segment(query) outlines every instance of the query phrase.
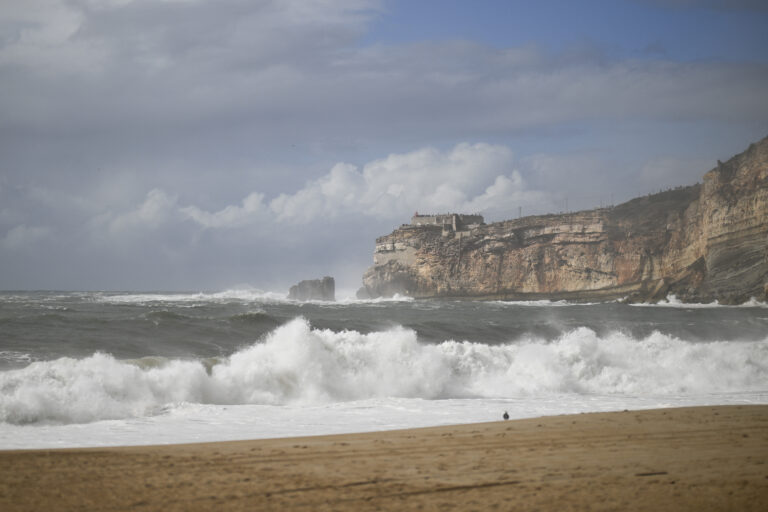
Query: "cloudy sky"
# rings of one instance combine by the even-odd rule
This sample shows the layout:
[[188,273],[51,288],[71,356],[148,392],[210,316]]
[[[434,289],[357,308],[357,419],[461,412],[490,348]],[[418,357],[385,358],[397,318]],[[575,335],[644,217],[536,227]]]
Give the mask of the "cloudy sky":
[[342,293],[353,293],[371,260],[375,238],[408,221],[413,212],[482,212],[489,221],[531,214],[596,207],[672,186],[694,183],[720,159],[725,160],[768,133],[768,3],[763,0],[538,0],[1,0],[0,5],[0,289],[141,290],[217,290],[247,286],[283,292],[297,280],[333,274]]

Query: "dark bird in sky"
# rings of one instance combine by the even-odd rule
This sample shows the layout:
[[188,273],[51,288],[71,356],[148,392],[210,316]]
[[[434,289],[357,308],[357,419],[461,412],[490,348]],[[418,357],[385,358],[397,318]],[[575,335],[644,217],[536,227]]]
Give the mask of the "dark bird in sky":
[[507,412],[505,411],[503,415],[503,419],[506,420],[510,419],[509,418],[509,416]]

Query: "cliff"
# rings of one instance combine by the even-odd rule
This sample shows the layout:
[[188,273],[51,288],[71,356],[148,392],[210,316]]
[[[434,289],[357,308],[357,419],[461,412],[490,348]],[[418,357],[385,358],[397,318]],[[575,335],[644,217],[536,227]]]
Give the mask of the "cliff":
[[459,297],[485,299],[538,299],[605,300],[625,297],[633,301],[655,301],[672,294],[687,302],[741,303],[754,297],[765,301],[768,290],[768,137],[705,174],[702,183],[635,199],[615,207],[555,215],[545,215],[451,229],[448,225],[405,225],[376,240],[373,266],[364,273],[361,294],[376,297],[399,293],[417,297]]

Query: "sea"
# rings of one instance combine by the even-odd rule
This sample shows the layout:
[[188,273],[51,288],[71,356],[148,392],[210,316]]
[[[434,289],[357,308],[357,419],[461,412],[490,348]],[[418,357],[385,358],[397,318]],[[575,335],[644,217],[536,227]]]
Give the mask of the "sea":
[[297,302],[280,295],[247,288],[210,293],[0,292],[0,450],[182,443],[362,432],[501,420],[506,411],[512,419],[576,413],[722,404],[768,404],[768,305],[755,301],[739,306],[679,303],[673,296],[659,304],[532,302],[391,299]]

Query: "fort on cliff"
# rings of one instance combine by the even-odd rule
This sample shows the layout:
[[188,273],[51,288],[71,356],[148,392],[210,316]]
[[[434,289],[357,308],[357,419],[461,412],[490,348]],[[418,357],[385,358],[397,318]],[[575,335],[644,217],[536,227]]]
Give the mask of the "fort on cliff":
[[409,226],[417,227],[424,226],[439,226],[445,231],[451,231],[455,232],[474,228],[485,223],[482,215],[476,214],[461,214],[451,213],[447,214],[427,215],[419,214],[417,211],[412,218]]
[[539,299],[656,301],[673,294],[682,301],[740,303],[753,298],[766,301],[768,290],[768,137],[706,173],[702,183],[635,199],[615,207],[563,214],[532,216],[484,225],[482,216],[457,214],[414,215],[411,222],[376,240],[373,265],[364,273],[360,296],[376,297],[403,294],[418,298],[445,297],[518,300]]

